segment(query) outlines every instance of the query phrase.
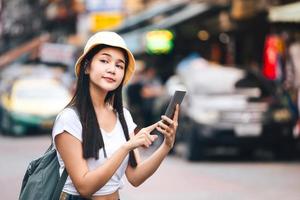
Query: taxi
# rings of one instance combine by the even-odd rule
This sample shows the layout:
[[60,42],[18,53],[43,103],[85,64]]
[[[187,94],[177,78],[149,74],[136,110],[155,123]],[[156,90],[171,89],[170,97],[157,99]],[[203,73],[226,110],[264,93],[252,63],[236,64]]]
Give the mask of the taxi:
[[30,131],[45,130],[50,130],[54,122],[56,115],[67,105],[71,98],[71,94],[67,87],[66,87],[57,80],[52,78],[34,78],[21,78],[16,80],[7,91],[1,94],[1,111],[0,126],[3,133],[14,135],[24,135]]

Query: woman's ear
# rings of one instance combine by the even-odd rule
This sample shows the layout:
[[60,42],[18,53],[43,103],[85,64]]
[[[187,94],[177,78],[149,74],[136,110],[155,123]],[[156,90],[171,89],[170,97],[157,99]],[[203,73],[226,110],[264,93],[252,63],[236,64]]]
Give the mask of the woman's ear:
[[89,66],[85,69],[84,73],[87,75],[88,75],[90,71],[90,67]]
[[87,60],[85,60],[84,63],[84,74],[89,74],[90,72],[90,62]]

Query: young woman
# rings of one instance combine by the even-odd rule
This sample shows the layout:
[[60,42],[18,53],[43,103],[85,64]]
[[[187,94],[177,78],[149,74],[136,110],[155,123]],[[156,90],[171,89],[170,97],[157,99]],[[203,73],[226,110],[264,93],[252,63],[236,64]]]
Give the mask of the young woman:
[[[163,115],[161,120],[151,126],[143,128],[135,134],[134,130],[136,126],[132,119],[129,111],[122,106],[122,88],[129,80],[134,71],[135,63],[134,58],[121,37],[117,34],[113,32],[98,32],[89,39],[85,47],[84,52],[78,60],[75,66],[75,69],[78,80],[74,96],[68,106],[57,116],[52,133],[53,139],[57,150],[61,173],[65,167],[69,175],[63,189],[60,199],[71,200],[77,199],[110,200],[119,200],[119,189],[123,187],[122,177],[125,173],[128,180],[132,185],[137,187],[141,184],[155,172],[172,147],[174,143],[179,110],[178,104],[177,106],[173,120]],[[158,137],[149,133],[156,129],[164,135],[164,141],[156,151],[148,158],[144,161],[141,161],[138,150],[138,147],[148,148]]]

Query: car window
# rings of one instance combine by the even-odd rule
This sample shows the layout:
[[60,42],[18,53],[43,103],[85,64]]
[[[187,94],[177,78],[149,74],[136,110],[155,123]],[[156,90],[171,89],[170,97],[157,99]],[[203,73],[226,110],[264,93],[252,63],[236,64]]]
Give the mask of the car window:
[[238,88],[259,88],[261,92],[261,96],[264,97],[272,95],[273,91],[272,85],[259,74],[255,73],[251,71],[247,71],[246,76],[238,81],[236,82],[235,87]]

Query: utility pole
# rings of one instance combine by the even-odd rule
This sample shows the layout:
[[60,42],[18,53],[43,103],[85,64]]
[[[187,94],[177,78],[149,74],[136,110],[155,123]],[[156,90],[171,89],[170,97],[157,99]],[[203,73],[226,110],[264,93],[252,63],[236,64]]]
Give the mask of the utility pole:
[[2,15],[3,7],[3,0],[0,0],[0,54],[2,54],[2,52],[3,42],[4,42],[2,37],[3,35],[3,19]]

